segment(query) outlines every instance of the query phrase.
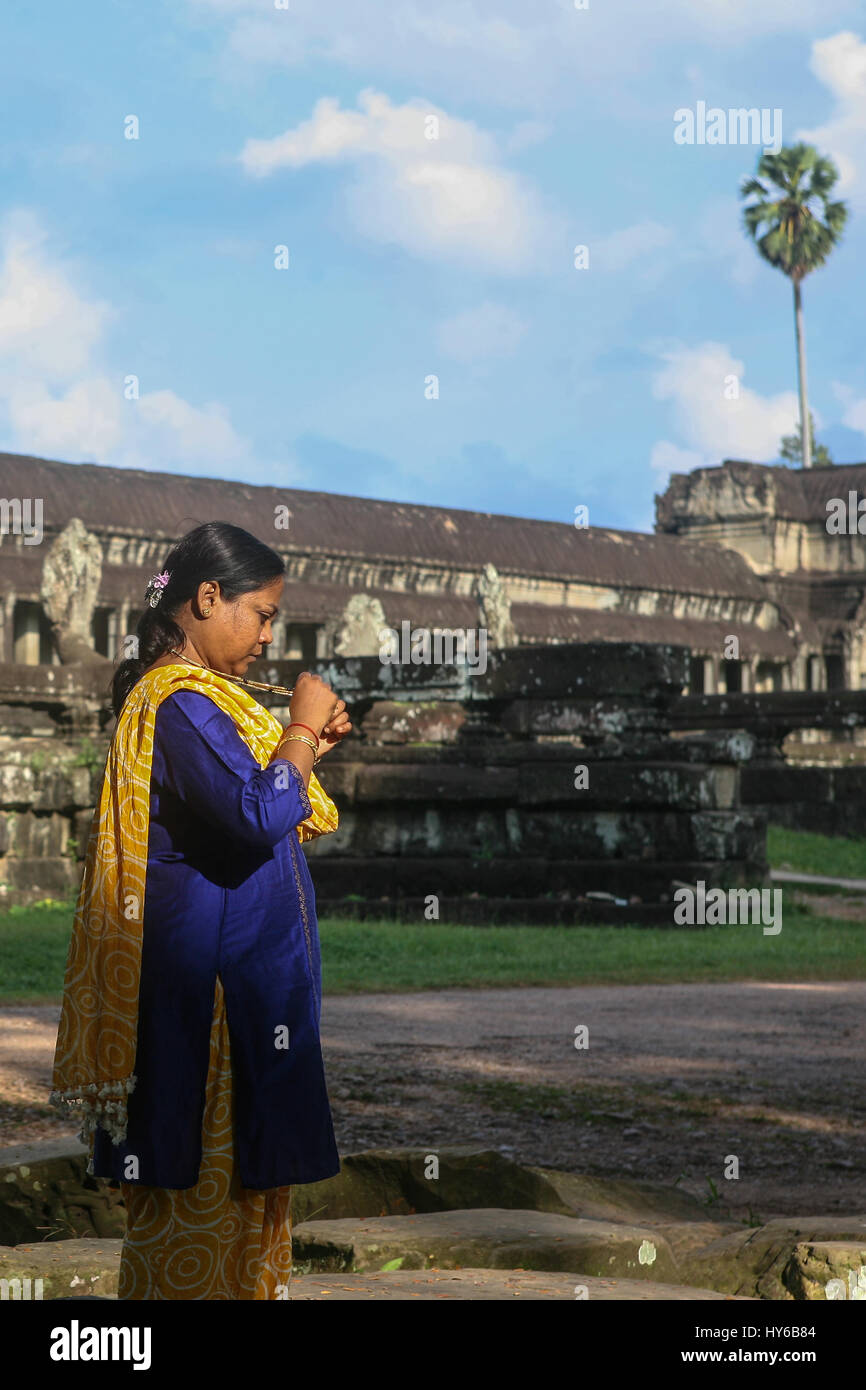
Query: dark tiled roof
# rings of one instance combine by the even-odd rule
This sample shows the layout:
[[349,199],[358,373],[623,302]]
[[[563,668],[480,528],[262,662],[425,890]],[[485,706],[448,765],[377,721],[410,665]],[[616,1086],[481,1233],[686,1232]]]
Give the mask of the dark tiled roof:
[[[728,460],[718,466],[694,469],[687,474],[673,474],[666,491],[657,498],[659,524],[672,529],[678,515],[682,516],[682,503],[698,488],[706,498],[715,491],[730,488],[723,475],[728,475],[744,493],[749,492],[760,511],[781,519],[826,523],[828,501],[833,498],[847,499],[849,491],[856,491],[860,498],[866,496],[866,462],[810,469]],[[738,516],[749,510],[744,506]]]
[[724,650],[726,638],[733,634],[739,637],[741,658],[754,656],[789,661],[796,655],[796,643],[783,628],[765,630],[756,625],[693,619],[679,619],[671,615],[645,616],[613,610],[573,609],[516,603],[512,605],[512,618],[521,641],[538,640],[572,642],[608,641],[683,644],[698,652],[719,654]]
[[[0,593],[15,591],[23,596],[37,598],[41,588],[42,567],[45,550],[44,546],[13,547],[5,537],[0,547]],[[109,606],[118,606],[125,600],[130,600],[134,606],[143,604],[145,588],[150,577],[146,567],[123,565],[111,565],[103,563],[98,603]]]
[[[116,533],[164,540],[166,547],[192,527],[206,520],[227,520],[243,527],[283,552],[409,561],[479,570],[489,561],[503,574],[583,580],[594,584],[704,594],[724,594],[761,599],[766,594],[761,581],[738,554],[668,536],[593,528],[583,531],[569,524],[456,509],[368,499],[285,487],[265,487],[236,482],[84,464],[71,464],[0,453],[0,496],[44,498],[44,525],[51,534],[76,515],[96,534]],[[274,530],[274,509],[281,504],[291,508],[290,530]]]
[[[827,519],[827,502],[834,498],[841,498],[847,503],[849,491],[856,491],[861,498],[866,494],[866,463],[805,470],[785,470],[785,474],[792,474],[800,486],[793,485],[786,480],[785,489],[778,494],[781,505],[780,515],[803,520],[819,520],[824,524]],[[784,495],[790,486],[790,499]]]

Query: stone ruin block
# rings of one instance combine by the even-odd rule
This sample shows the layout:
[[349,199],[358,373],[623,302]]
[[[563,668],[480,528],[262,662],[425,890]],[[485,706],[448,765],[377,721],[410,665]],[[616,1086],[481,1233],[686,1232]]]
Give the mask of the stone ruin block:
[[[316,668],[347,700],[357,732],[322,765],[321,781],[340,809],[340,830],[310,842],[304,850],[315,863],[317,900],[331,902],[342,894],[418,896],[429,879],[447,894],[538,899],[598,892],[658,902],[678,881],[748,887],[762,884],[766,871],[760,805],[745,805],[741,790],[756,744],[749,732],[717,727],[710,732],[673,736],[671,713],[686,680],[687,649],[636,643],[592,643],[492,650],[484,673],[452,667],[386,667],[371,655],[317,662]],[[77,887],[101,779],[109,717],[106,675],[87,666],[52,668],[54,738],[7,737],[0,747],[1,806],[20,821],[7,825],[2,871],[6,886],[55,894]],[[9,707],[26,701],[28,690],[43,689],[30,668],[16,667],[0,695]],[[97,753],[61,733],[80,724],[82,708],[101,721]],[[274,682],[292,684],[290,664],[275,662]],[[574,786],[577,766],[588,768],[588,786]],[[77,858],[67,851],[74,838]]]
[[461,728],[466,722],[465,710],[455,702],[437,701],[421,702],[375,701],[364,716],[361,725],[364,736],[377,744],[429,743],[444,744],[456,742]]
[[8,853],[20,859],[53,858],[65,855],[69,838],[69,820],[59,813],[39,814],[28,811],[6,816],[6,825],[8,832]]

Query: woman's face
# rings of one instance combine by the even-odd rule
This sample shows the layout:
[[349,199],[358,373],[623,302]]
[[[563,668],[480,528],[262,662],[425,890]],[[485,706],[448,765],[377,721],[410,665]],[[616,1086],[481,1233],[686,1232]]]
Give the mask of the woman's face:
[[218,584],[211,582],[200,585],[197,602],[192,605],[194,616],[199,617],[193,639],[206,665],[227,674],[243,676],[254,660],[263,654],[273,639],[271,623],[280,602],[285,580],[281,577],[258,589],[243,594],[228,602],[222,595]]

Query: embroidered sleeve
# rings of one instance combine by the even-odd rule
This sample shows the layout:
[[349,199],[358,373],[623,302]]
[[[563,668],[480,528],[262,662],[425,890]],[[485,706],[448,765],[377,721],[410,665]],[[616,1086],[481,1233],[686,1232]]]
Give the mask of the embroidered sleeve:
[[336,806],[312,771],[309,786],[309,799],[312,806],[312,814],[299,825],[298,832],[302,844],[320,835],[334,832],[339,827],[339,814]]
[[288,759],[274,759],[270,766],[283,766],[289,769],[289,774],[295,781],[299,798],[304,809],[304,820],[313,815],[313,810],[307,790],[304,784],[303,776],[298,767]]

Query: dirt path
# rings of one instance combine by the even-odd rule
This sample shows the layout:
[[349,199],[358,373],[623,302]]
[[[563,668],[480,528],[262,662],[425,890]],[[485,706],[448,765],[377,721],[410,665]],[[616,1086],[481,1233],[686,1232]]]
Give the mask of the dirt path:
[[[437,993],[342,996],[325,1000],[322,1037],[340,1151],[397,1145],[480,1144],[503,1149],[517,1160],[601,1175],[653,1179],[711,1197],[710,1178],[725,1209],[737,1217],[846,1212],[866,1210],[866,983],[741,984],[455,990]],[[0,1009],[0,1145],[74,1132],[74,1125],[54,1119],[46,1104],[59,1008]],[[724,1180],[727,1155],[739,1160],[738,1180]],[[588,1047],[575,1049],[575,1028],[588,1028]]]

